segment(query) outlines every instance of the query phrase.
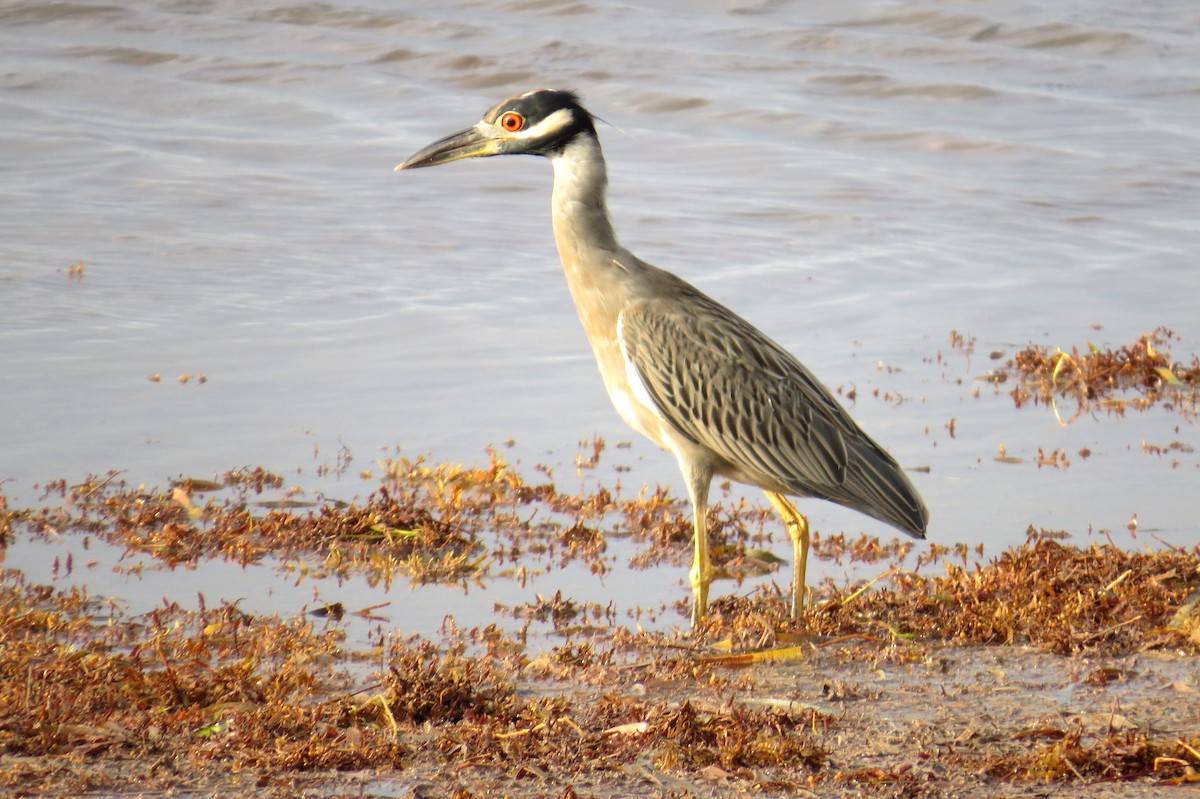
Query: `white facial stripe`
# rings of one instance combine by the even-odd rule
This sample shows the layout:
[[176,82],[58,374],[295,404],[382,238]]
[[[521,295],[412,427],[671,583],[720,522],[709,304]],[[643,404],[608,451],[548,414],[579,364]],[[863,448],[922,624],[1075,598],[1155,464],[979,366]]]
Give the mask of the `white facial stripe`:
[[540,138],[567,127],[572,124],[574,120],[572,111],[566,107],[556,111],[537,124],[517,132],[508,134],[509,138],[516,139],[533,139]]

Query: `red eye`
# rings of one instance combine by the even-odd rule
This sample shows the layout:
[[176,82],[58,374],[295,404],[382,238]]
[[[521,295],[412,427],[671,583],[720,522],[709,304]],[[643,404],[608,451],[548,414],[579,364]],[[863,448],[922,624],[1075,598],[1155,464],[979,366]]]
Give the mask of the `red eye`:
[[516,132],[521,130],[525,124],[525,118],[518,113],[514,112],[506,112],[500,117],[499,122],[500,127],[509,132]]

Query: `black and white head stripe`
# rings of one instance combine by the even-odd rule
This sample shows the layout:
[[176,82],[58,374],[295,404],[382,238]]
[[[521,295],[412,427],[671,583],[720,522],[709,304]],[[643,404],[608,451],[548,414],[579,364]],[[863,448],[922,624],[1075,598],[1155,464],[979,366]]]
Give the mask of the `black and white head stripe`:
[[484,123],[504,131],[505,137],[512,145],[510,152],[522,152],[545,154],[558,150],[581,133],[595,136],[594,117],[580,103],[578,96],[574,92],[563,90],[536,90],[509,98],[488,111],[483,118]]

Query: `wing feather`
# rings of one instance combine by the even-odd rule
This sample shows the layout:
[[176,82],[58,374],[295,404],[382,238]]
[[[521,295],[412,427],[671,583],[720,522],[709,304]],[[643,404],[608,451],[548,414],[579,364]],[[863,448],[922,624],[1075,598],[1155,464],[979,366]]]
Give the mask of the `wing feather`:
[[662,417],[680,433],[718,456],[765,489],[832,500],[880,519],[914,535],[923,534],[928,514],[913,487],[893,458],[862,431],[827,389],[793,356],[752,325],[684,283],[670,298],[634,302],[621,313],[622,347]]

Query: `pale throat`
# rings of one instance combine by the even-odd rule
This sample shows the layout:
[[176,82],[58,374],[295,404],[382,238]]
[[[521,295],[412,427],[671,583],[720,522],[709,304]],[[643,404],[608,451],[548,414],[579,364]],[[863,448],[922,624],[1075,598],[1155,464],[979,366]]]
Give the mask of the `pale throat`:
[[618,246],[616,238],[606,207],[607,176],[606,167],[598,141],[590,135],[579,135],[551,158],[554,171],[554,182],[552,198],[552,211],[554,231],[565,266],[578,262],[589,252],[615,252]]

